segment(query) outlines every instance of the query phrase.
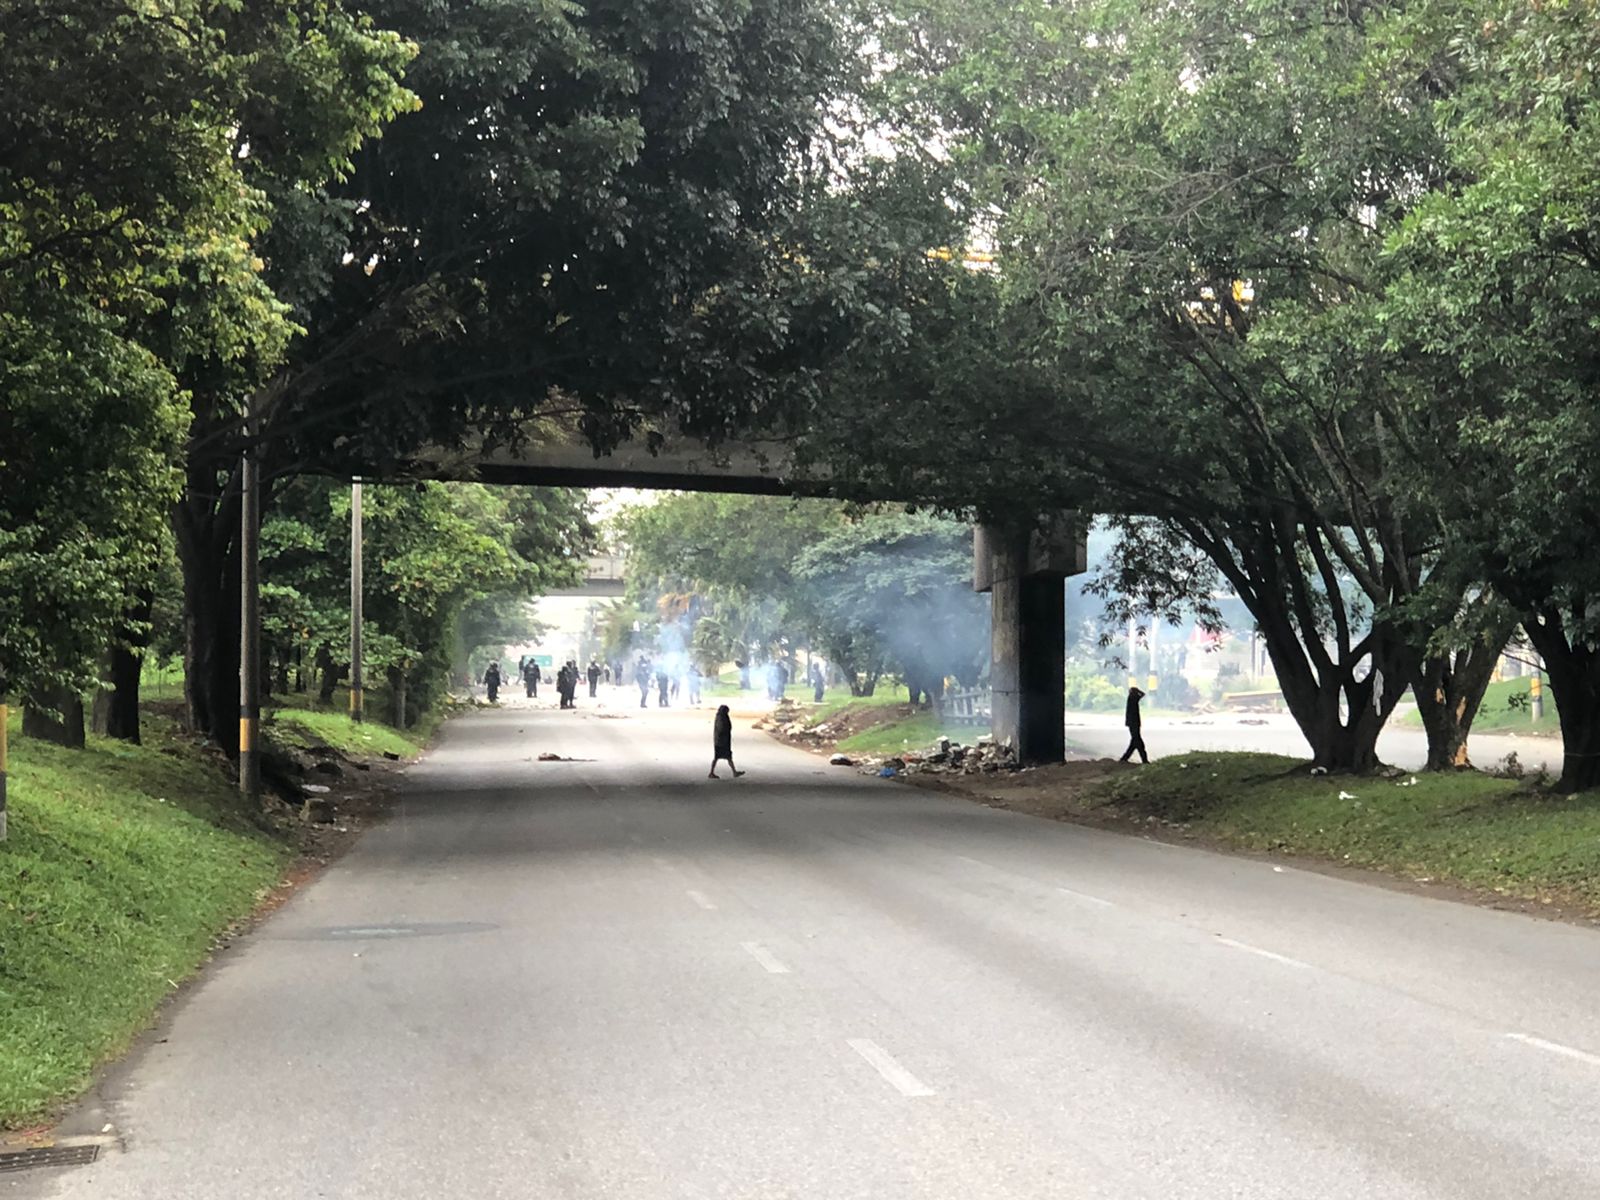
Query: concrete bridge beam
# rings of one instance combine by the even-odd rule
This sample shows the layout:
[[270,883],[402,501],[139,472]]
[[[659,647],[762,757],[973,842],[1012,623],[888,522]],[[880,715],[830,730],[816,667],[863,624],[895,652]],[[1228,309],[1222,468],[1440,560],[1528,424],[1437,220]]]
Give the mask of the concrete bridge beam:
[[1055,762],[1064,760],[1065,578],[1086,571],[1086,544],[1083,529],[1074,521],[1062,518],[1039,525],[1014,527],[978,526],[974,538],[974,589],[992,595],[991,649],[992,731],[997,742],[1010,742],[1023,764]]

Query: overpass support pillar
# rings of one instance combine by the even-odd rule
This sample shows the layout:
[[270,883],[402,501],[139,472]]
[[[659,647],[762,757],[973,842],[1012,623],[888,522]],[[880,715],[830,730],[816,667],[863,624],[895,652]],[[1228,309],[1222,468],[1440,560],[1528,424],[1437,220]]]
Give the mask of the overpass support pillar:
[[996,742],[1010,742],[1025,765],[1060,761],[1064,759],[1065,578],[1086,570],[1086,544],[1077,523],[1064,518],[1035,525],[1012,527],[985,525],[976,527],[974,541],[974,589],[992,594],[991,648],[992,730]]

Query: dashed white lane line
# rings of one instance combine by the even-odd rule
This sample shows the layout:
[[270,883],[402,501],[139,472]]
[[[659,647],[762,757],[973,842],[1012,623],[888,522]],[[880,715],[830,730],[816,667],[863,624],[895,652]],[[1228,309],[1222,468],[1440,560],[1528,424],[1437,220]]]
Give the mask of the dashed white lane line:
[[716,911],[717,906],[708,897],[698,890],[693,889],[689,889],[685,892],[689,898],[701,908],[707,911]]
[[1511,1032],[1506,1035],[1509,1039],[1594,1066],[1600,1066],[1600,1055],[1592,1053],[1524,1033]]
[[1115,907],[1114,902],[1063,886],[1058,886],[1057,890],[1064,894],[1071,896],[1077,899],[1097,906],[1109,908]]
[[936,1094],[901,1065],[886,1051],[869,1039],[848,1039],[847,1044],[879,1072],[887,1082],[903,1095],[909,1097],[932,1096]]
[[790,968],[784,964],[758,943],[754,942],[743,942],[740,946],[771,974],[790,974]]
[[1290,957],[1218,935],[1215,940],[1220,944],[1292,967],[1300,969],[1310,969],[1310,964]]

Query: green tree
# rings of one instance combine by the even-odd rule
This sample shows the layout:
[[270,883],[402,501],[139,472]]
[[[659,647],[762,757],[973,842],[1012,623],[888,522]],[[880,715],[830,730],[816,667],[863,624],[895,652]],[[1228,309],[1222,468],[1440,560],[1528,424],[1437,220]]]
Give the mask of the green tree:
[[[949,341],[974,365],[941,370],[953,355],[937,346],[892,355],[876,370],[876,385],[896,398],[898,453],[879,449],[873,470],[916,498],[941,499],[924,481],[950,474],[975,491],[965,458],[990,471],[1000,517],[1073,507],[1158,520],[1205,553],[1201,572],[1165,576],[1137,542],[1126,542],[1144,611],[1203,596],[1214,569],[1247,604],[1267,643],[1290,707],[1322,766],[1347,771],[1372,767],[1378,730],[1408,684],[1428,714],[1432,765],[1464,761],[1465,730],[1506,630],[1502,617],[1474,606],[1470,572],[1449,557],[1438,509],[1409,482],[1408,454],[1379,415],[1416,385],[1387,355],[1376,317],[1383,239],[1446,163],[1431,107],[1448,57],[1439,38],[1407,42],[1404,5],[1309,10],[1297,4],[1191,0],[1157,9],[1127,0],[1078,5],[936,6],[930,26],[889,25],[914,128],[938,122],[959,171],[954,196],[999,248],[998,276],[952,281],[934,311],[957,315],[988,290],[994,307]],[[857,407],[871,380],[847,387],[837,408]],[[1450,645],[1448,635],[1470,621],[1475,627]]]
[[838,528],[804,551],[797,567],[798,578],[808,585],[822,647],[832,660],[856,666],[884,664],[906,683],[914,700],[921,694],[936,702],[943,697],[943,680],[951,675],[970,687],[975,684],[987,661],[989,646],[988,600],[972,589],[972,534],[965,524],[928,515],[874,513]]
[[[419,47],[405,78],[423,102],[353,154],[351,172],[323,188],[275,189],[273,229],[263,248],[271,278],[303,329],[284,364],[252,393],[264,450],[279,473],[316,465],[340,473],[395,475],[421,447],[464,450],[546,437],[583,438],[602,449],[639,429],[646,417],[700,430],[713,427],[760,368],[754,332],[776,330],[780,315],[770,305],[739,302],[785,257],[782,237],[802,193],[830,99],[844,87],[854,59],[826,0],[735,0],[553,5],[537,0],[451,7],[409,0],[370,0],[366,12]],[[206,399],[206,429],[193,442],[181,540],[195,625],[220,634],[228,629],[234,512],[221,487],[238,450],[239,404],[229,390]],[[198,721],[227,739],[227,663],[213,654],[193,698]],[[196,638],[196,657],[228,638]]]
[[1475,573],[1511,602],[1544,662],[1560,712],[1565,758],[1560,787],[1573,792],[1600,786],[1600,579],[1591,541],[1600,516],[1600,364],[1594,330],[1600,303],[1600,93],[1600,12],[1592,0],[1507,7],[1424,4],[1422,16],[1450,37],[1457,54],[1455,85],[1430,110],[1446,137],[1449,167],[1390,237],[1382,321],[1387,350],[1413,366],[1420,381],[1395,423],[1413,430],[1418,487],[1437,499],[1449,515],[1445,534]]
[[[442,695],[461,640],[466,650],[525,638],[535,630],[527,608],[537,593],[576,581],[591,531],[582,495],[521,488],[490,489],[481,485],[432,483],[366,486],[364,499],[365,663],[386,681],[393,723],[404,727]],[[321,672],[324,701],[349,670],[349,487],[322,478],[305,477],[284,488],[263,526],[264,639],[284,681],[295,654]]]
[[[74,708],[107,644],[143,637],[132,608],[145,608],[162,539],[155,521],[177,489],[171,466],[183,427],[182,357],[195,354],[229,361],[249,346],[270,351],[288,338],[289,323],[263,282],[249,240],[261,230],[260,196],[248,186],[230,139],[251,54],[235,51],[226,34],[230,8],[201,0],[167,0],[146,6],[66,0],[52,5],[5,5],[0,17],[0,343],[0,454],[4,483],[0,507],[0,586],[15,590],[0,619],[0,692],[13,685],[55,708]],[[178,340],[154,336],[162,325],[183,327]],[[195,285],[186,304],[178,299],[188,280]]]
[[768,657],[784,657],[802,643],[822,652],[850,680],[853,693],[868,695],[884,672],[898,673],[915,691],[937,696],[946,674],[974,681],[987,651],[986,601],[971,591],[971,533],[959,522],[889,511],[859,511],[835,501],[685,494],[627,511],[619,521],[618,538],[628,549],[630,587],[658,589],[704,601],[686,605],[697,621],[689,639],[706,662],[745,657],[751,646],[763,646]]

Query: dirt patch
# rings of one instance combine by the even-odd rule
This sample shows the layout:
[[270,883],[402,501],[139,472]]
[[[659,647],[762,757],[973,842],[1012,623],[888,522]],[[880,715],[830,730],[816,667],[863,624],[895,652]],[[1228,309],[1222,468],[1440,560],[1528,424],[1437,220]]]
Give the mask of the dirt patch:
[[1114,811],[1102,808],[1088,798],[1098,785],[1112,774],[1135,768],[1110,759],[1072,761],[1017,770],[965,774],[956,772],[911,774],[902,777],[910,784],[958,795],[989,806],[1051,819],[1127,828],[1129,822]]

